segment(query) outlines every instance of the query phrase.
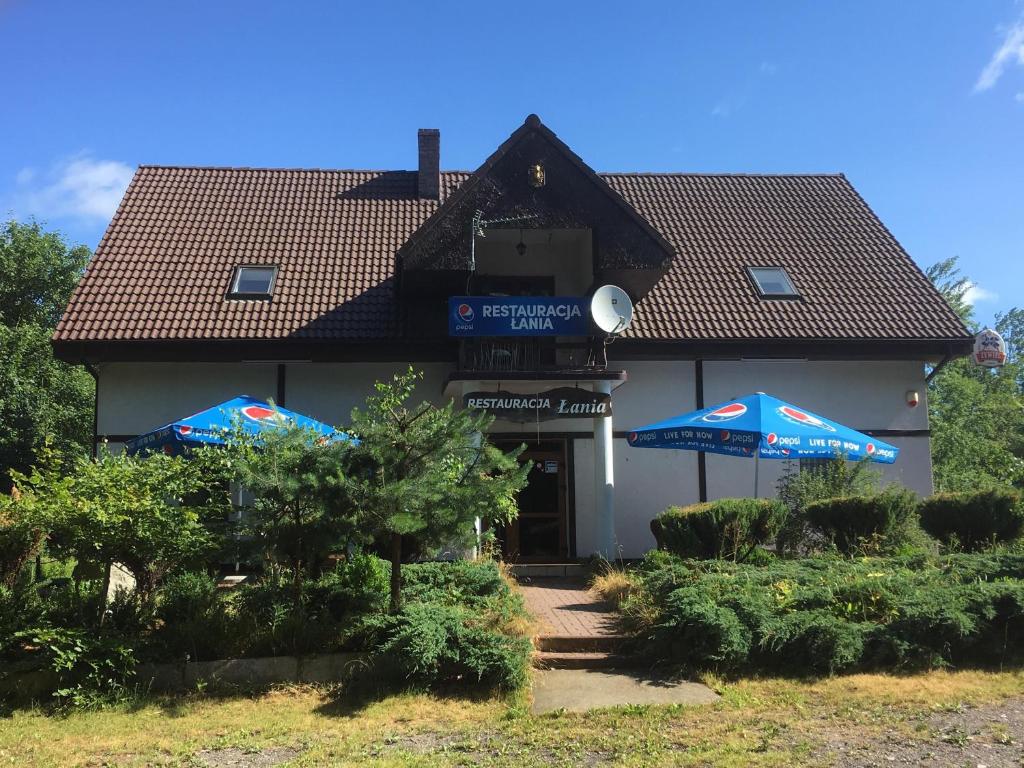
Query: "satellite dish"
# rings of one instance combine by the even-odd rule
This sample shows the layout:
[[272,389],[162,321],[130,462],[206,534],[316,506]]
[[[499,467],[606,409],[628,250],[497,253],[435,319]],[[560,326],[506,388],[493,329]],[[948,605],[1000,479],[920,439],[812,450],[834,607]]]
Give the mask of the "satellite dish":
[[604,285],[595,291],[592,297],[590,309],[592,318],[596,326],[601,330],[610,335],[616,335],[627,329],[632,321],[633,313],[633,307],[632,302],[624,290],[614,285]]

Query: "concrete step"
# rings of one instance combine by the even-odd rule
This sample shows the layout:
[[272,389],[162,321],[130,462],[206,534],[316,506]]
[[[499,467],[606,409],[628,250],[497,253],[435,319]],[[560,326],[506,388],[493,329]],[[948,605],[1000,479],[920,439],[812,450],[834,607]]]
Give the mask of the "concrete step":
[[579,670],[592,669],[625,668],[635,663],[631,658],[603,652],[540,652],[533,657],[533,665],[539,669],[575,669]]
[[627,638],[619,636],[600,635],[602,636],[541,636],[536,639],[536,644],[539,651],[544,652],[569,653],[608,653],[616,651]]
[[527,580],[539,578],[570,578],[584,580],[588,572],[584,566],[578,563],[528,563],[511,564],[512,574],[519,580]]

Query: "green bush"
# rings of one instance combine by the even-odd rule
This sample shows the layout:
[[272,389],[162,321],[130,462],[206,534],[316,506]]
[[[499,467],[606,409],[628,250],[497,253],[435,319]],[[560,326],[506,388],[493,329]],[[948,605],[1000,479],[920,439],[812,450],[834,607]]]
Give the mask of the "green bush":
[[668,595],[664,607],[663,620],[656,625],[651,639],[654,647],[660,649],[661,653],[679,661],[712,665],[726,669],[736,668],[745,662],[749,654],[752,640],[750,630],[741,622],[732,608],[721,605],[695,588],[687,587],[676,590]]
[[968,551],[976,551],[997,544],[1018,541],[1024,533],[1024,504],[1019,493],[1011,490],[991,489],[974,492],[948,493],[937,494],[924,500],[920,507],[921,526],[931,535],[948,545],[956,545]]
[[375,648],[387,670],[415,687],[468,682],[496,688],[515,689],[524,683],[532,645],[527,638],[510,636],[475,624],[473,614],[464,608],[448,605],[424,603],[413,603],[405,606],[400,613],[381,617],[376,626],[378,638]]
[[0,658],[6,656],[13,648],[16,633],[25,627],[33,625],[38,619],[38,615],[31,615],[25,610],[24,591],[8,587],[0,583]]
[[390,564],[370,554],[354,553],[338,564],[334,570],[326,572],[318,579],[309,583],[306,589],[308,603],[314,611],[325,611],[338,621],[351,614],[381,611],[386,607],[388,601]]
[[228,601],[216,585],[216,581],[205,573],[182,573],[167,579],[160,591],[157,615],[160,625],[154,634],[152,651],[158,658],[180,660],[187,656],[191,661],[206,661],[229,657],[238,653],[240,637],[239,628],[229,610]]
[[240,632],[244,639],[244,644],[240,650],[241,655],[252,656],[300,655],[337,651],[345,640],[342,628],[324,606],[311,604],[307,593],[303,591],[301,598],[297,599],[293,580],[288,574],[239,587],[232,597]]
[[793,554],[807,554],[819,550],[823,543],[819,535],[812,531],[806,516],[807,507],[815,502],[842,497],[873,495],[878,492],[881,473],[871,465],[870,457],[854,462],[842,457],[836,457],[811,467],[801,469],[800,462],[785,462],[785,471],[777,485],[778,498],[785,504],[789,511],[786,521],[779,533],[776,543],[780,553]]
[[475,604],[492,597],[506,595],[509,591],[508,584],[503,578],[497,564],[489,560],[458,560],[454,561],[428,562],[408,565],[402,568],[403,594],[409,601],[438,602],[448,604]]
[[780,501],[764,499],[723,499],[681,507],[670,507],[652,521],[651,528],[659,548],[680,556],[703,559],[727,557],[742,562],[759,546],[774,538],[783,524],[786,516],[786,509]]
[[762,633],[760,651],[769,663],[775,663],[781,671],[793,673],[809,672],[831,674],[846,670],[860,662],[865,650],[865,641],[871,630],[871,624],[840,619],[825,609],[798,611],[784,615],[778,623],[777,635]]
[[69,708],[90,708],[128,699],[133,693],[132,685],[136,670],[137,659],[131,643],[117,633],[89,631],[84,629],[43,626],[24,630],[19,634],[33,649],[34,660],[54,673],[59,683],[53,695],[59,706]]
[[829,673],[857,669],[899,669],[953,665],[994,665],[1024,660],[1024,555],[1007,553],[978,555],[867,557],[854,560],[826,557],[776,561],[759,567],[719,560],[684,560],[663,552],[650,554],[636,569],[640,585],[621,605],[628,624],[636,629],[638,651],[645,656],[697,668],[792,674]]
[[825,500],[812,503],[805,508],[808,523],[822,536],[844,554],[852,554],[859,551],[883,551],[895,548],[913,539],[915,529],[917,525],[917,499],[910,490],[891,488],[877,495],[844,497]]

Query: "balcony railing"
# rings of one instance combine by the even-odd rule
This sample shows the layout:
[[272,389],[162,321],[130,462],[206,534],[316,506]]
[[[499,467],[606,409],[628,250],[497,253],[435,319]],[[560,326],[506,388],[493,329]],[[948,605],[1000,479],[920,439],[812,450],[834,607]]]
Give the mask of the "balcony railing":
[[496,372],[508,372],[538,370],[554,365],[554,345],[548,340],[536,338],[513,339],[509,338],[485,338],[481,339],[468,339],[463,342],[460,357],[462,370]]
[[480,338],[464,339],[460,346],[460,370],[472,372],[513,372],[559,370],[585,370],[606,365],[603,355],[603,347],[582,342],[556,342],[554,338]]

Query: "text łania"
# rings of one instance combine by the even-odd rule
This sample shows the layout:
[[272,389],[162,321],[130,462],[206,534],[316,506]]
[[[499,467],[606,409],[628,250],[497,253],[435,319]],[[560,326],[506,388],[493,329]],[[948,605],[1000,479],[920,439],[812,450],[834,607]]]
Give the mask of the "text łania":
[[509,319],[511,330],[554,330],[554,319],[564,322],[581,317],[581,307],[577,304],[530,304],[524,305],[504,304],[484,304],[481,308],[483,318],[494,318]]

